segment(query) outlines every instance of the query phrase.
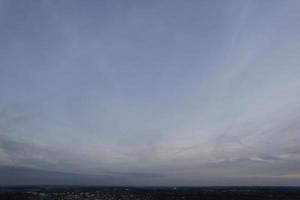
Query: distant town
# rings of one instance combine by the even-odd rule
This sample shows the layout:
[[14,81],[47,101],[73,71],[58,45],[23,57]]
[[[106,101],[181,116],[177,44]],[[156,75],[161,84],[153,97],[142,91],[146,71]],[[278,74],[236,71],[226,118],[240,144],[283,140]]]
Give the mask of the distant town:
[[143,188],[143,187],[134,188],[130,187],[4,187],[0,189],[0,199],[7,200],[126,200],[130,199],[135,200],[178,200],[176,199],[185,200],[194,200],[198,199],[213,200],[255,200],[300,200],[300,187],[203,187],[199,188],[195,187],[148,187]]

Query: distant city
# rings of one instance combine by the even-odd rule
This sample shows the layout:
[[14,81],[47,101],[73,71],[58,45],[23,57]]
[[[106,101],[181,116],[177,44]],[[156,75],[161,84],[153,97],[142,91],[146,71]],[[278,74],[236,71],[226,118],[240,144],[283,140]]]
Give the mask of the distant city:
[[300,187],[202,187],[200,188],[194,187],[138,187],[134,188],[130,187],[14,187],[9,188],[0,188],[0,199],[7,200],[130,200],[173,200],[177,199],[184,200],[194,200],[198,199],[203,200],[300,200]]

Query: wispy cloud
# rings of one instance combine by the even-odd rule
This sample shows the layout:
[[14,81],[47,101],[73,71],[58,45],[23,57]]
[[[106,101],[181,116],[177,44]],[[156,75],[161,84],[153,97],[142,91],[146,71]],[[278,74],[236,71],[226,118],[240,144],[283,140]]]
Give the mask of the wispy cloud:
[[9,1],[1,1],[0,40],[0,165],[28,166],[41,169],[83,173],[87,171],[94,174],[113,173],[128,177],[164,177],[152,179],[167,184],[176,180],[191,184],[215,182],[221,177],[223,183],[240,183],[252,175],[251,183],[260,183],[255,175],[280,176],[299,174],[300,159],[299,114],[300,67],[299,3],[295,1],[188,1],[167,1],[145,2],[116,2],[104,1],[80,2],[50,1],[14,3]]

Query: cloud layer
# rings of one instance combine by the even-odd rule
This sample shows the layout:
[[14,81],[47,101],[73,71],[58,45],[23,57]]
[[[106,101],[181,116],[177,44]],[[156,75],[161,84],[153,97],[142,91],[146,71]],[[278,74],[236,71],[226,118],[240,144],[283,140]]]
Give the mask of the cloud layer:
[[[0,165],[19,166],[73,173],[126,175],[126,180],[134,180],[152,184],[221,185],[250,184],[275,185],[300,185],[300,134],[300,69],[299,2],[295,0],[279,1],[159,1],[88,1],[46,1],[28,2],[0,1]],[[139,175],[143,180],[135,180]],[[154,180],[148,177],[161,177]]]

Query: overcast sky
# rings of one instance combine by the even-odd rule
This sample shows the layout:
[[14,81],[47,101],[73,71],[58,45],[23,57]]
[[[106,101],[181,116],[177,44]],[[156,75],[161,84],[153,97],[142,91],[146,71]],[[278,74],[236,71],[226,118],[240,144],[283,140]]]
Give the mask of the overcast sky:
[[46,1],[30,0],[26,1],[0,0],[0,166],[24,166],[38,169],[88,174],[113,174],[130,178],[142,177],[143,184],[169,184],[180,183],[190,185],[229,184],[300,184],[300,1],[296,0],[223,0],[199,0],[104,1],[93,0],[87,1]]

